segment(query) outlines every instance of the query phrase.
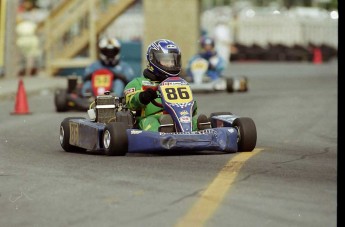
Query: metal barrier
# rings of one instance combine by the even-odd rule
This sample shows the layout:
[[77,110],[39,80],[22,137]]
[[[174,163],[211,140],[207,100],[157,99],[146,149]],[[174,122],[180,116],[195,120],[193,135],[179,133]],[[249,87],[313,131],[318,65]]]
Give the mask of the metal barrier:
[[310,8],[301,9],[309,13],[308,10],[312,11],[316,14],[302,16],[299,10],[294,10],[278,11],[259,9],[249,9],[241,11],[235,20],[231,7],[217,7],[203,12],[201,19],[201,27],[212,37],[214,28],[219,21],[222,21],[229,24],[234,40],[241,44],[249,46],[254,44],[266,47],[270,44],[280,44],[289,46],[298,45],[307,46],[311,43],[315,45],[329,45],[335,48],[338,46],[338,19],[331,19],[328,12],[320,9]]

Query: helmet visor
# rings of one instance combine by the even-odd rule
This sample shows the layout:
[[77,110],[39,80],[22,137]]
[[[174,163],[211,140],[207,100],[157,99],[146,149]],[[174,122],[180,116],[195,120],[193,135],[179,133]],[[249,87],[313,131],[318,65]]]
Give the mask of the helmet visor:
[[169,71],[173,71],[178,70],[181,68],[181,57],[179,54],[175,53],[154,53],[156,62],[165,70]]
[[119,54],[119,49],[114,47],[110,48],[103,48],[99,51],[108,58],[113,58]]

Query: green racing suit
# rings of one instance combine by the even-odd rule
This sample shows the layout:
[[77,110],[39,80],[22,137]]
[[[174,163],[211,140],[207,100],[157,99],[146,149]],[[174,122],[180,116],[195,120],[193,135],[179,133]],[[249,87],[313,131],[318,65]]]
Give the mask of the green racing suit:
[[[141,102],[139,98],[139,94],[148,88],[155,90],[157,90],[157,86],[159,85],[160,81],[153,81],[143,76],[134,79],[127,84],[124,90],[125,100],[128,107],[131,111],[136,111],[137,115],[136,120],[138,124],[139,129],[150,131],[158,131],[160,125],[159,118],[163,113],[163,107],[158,107],[150,102],[146,105]],[[197,108],[196,101],[194,101],[193,118],[192,120],[193,124],[193,130],[197,130]],[[156,98],[155,101],[161,104],[161,98]]]

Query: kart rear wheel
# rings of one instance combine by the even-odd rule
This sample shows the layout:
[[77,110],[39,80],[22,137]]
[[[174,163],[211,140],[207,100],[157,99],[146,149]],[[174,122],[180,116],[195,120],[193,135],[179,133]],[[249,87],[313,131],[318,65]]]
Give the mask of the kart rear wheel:
[[104,153],[109,156],[123,156],[127,153],[128,149],[128,141],[126,129],[129,128],[127,124],[123,122],[111,122],[106,125],[102,136],[102,142],[104,149]]
[[67,117],[69,118],[65,118],[60,125],[60,134],[59,138],[61,147],[67,152],[72,152],[81,153],[86,151],[86,149],[72,145],[69,143],[70,135],[70,131],[69,120],[72,119],[86,119],[82,117]]
[[212,120],[213,115],[214,116],[223,115],[232,115],[232,113],[230,112],[213,112],[215,113],[211,113],[209,118],[211,123],[211,127],[213,128],[217,128],[217,125],[215,120]]
[[57,113],[58,112],[64,112],[68,110],[67,103],[67,91],[64,89],[57,89],[54,94],[54,100]]
[[245,117],[241,117],[234,120],[233,125],[237,130],[238,132],[238,151],[251,151],[255,149],[257,138],[257,134],[256,127],[254,122],[251,118]]
[[233,78],[226,78],[226,91],[229,93],[233,93],[234,91],[233,87],[234,83],[234,82]]

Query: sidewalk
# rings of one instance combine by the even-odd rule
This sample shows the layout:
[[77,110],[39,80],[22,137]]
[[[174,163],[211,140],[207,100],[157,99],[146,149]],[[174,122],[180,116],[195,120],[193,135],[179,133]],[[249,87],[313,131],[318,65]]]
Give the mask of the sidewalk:
[[[23,81],[25,90],[27,95],[37,94],[38,93],[45,90],[52,91],[53,91],[57,88],[67,88],[67,78],[65,77],[53,77],[49,76],[39,75],[40,76],[30,77],[23,77]],[[16,96],[20,79],[19,77],[15,78],[0,78],[0,100],[7,99],[11,99],[15,97]]]

